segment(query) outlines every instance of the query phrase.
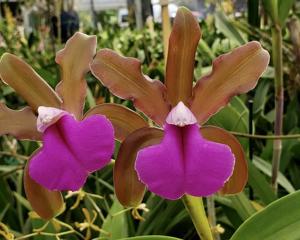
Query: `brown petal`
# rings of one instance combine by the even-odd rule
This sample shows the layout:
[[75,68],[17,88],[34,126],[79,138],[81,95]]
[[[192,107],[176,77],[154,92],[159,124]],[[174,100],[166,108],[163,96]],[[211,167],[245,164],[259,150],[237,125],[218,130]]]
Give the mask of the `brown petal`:
[[247,182],[248,178],[248,170],[247,161],[244,152],[243,148],[237,139],[231,134],[224,129],[212,126],[205,126],[200,129],[201,133],[204,138],[208,140],[228,145],[233,153],[235,157],[235,165],[234,170],[232,175],[220,191],[221,194],[235,194],[241,192],[244,188]]
[[121,145],[115,164],[114,169],[114,180],[115,192],[118,199],[121,204],[127,207],[136,207],[142,201],[144,194],[145,190],[145,186],[138,179],[137,174],[135,170],[135,163],[137,152],[142,148],[159,143],[163,136],[163,131],[159,129],[155,128],[143,128],[137,130],[128,136],[125,140]]
[[12,110],[6,107],[4,104],[0,103],[0,135],[9,134],[10,134],[14,136],[18,139],[22,139],[39,140],[41,139],[41,135],[42,134],[37,131],[36,122],[36,117],[32,111],[30,107],[26,107],[20,110]]
[[112,123],[114,127],[115,133],[115,138],[120,141],[122,141],[131,133],[136,130],[140,128],[147,127],[148,123],[139,115],[135,112],[121,105],[115,104],[111,104],[107,103],[109,104],[102,104],[95,107],[89,110],[85,115],[85,117],[92,116],[90,115],[98,114],[105,115]]
[[166,78],[167,96],[170,103],[174,106],[180,101],[182,101],[187,105],[190,98],[192,94],[192,86],[194,73],[195,55],[196,49],[201,36],[201,33],[199,25],[197,21],[190,11],[184,7],[180,7],[177,12],[174,22],[172,31],[170,36],[166,72]]
[[39,106],[44,106],[60,108],[61,103],[60,99],[55,92],[34,70],[31,66],[16,56],[8,53],[2,55],[0,62],[0,75],[1,79],[9,85],[21,96],[27,101],[35,112]]
[[[37,183],[30,177],[29,172],[29,164],[30,160],[28,160],[24,172],[24,186],[26,195],[34,211],[43,219],[48,220],[52,218],[61,213],[64,208],[64,202],[61,193],[57,191],[51,191],[45,188]],[[38,151],[37,149],[33,155],[32,153],[31,159]]]
[[247,92],[255,87],[259,78],[266,68],[269,62],[269,53],[261,47],[260,43],[254,41],[237,48],[230,53],[222,55],[213,62],[213,69],[211,73],[199,80],[193,90],[193,95],[191,103],[191,109],[200,123],[206,122],[209,117],[226,105],[231,98],[235,95]]
[[56,56],[56,62],[60,65],[61,69],[61,81],[57,87],[57,90],[64,101],[62,107],[69,112],[74,114],[78,120],[81,118],[86,94],[86,86],[85,75],[89,70],[89,65],[92,61],[93,57],[96,53],[96,45],[97,41],[96,36],[89,36],[79,32],[77,32],[66,42],[65,48],[59,51]]
[[159,80],[152,80],[148,77],[142,74],[141,69],[141,64],[139,59],[122,57],[113,51],[108,49],[102,49],[97,54],[91,66],[91,71],[105,86],[109,88],[112,93],[120,98],[133,100],[135,106],[159,124],[162,125],[169,111],[169,107],[164,98],[165,92],[165,87]]

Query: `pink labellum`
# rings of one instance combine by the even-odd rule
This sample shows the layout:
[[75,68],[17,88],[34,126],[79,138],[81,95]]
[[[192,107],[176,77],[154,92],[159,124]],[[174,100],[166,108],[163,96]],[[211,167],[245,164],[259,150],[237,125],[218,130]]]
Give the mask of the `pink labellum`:
[[227,145],[212,142],[205,139],[199,134],[199,127],[196,123],[182,127],[175,126],[170,124],[166,124],[164,129],[165,133],[163,140],[160,144],[151,146],[143,149],[138,152],[135,168],[138,174],[139,179],[154,193],[168,199],[177,199],[181,197],[185,194],[189,194],[195,196],[208,196],[218,191],[222,187],[232,174],[234,166],[235,159],[230,149]]
[[[112,125],[103,115],[93,115],[80,122],[74,119],[75,118],[67,113],[53,124],[48,126],[43,133],[43,146],[39,152],[31,159],[29,167],[29,173],[32,178],[41,185],[51,190],[69,190],[73,191],[77,190],[83,186],[89,173],[99,170],[109,163],[114,149],[114,133]],[[58,115],[54,114],[50,116],[60,116],[61,112],[57,111]],[[43,108],[41,112],[43,113]]]
[[196,118],[190,110],[190,109],[185,106],[183,102],[180,101],[171,111],[168,115],[166,119],[166,122],[169,124],[175,125],[181,127],[188,125],[195,124],[197,123],[197,119]]

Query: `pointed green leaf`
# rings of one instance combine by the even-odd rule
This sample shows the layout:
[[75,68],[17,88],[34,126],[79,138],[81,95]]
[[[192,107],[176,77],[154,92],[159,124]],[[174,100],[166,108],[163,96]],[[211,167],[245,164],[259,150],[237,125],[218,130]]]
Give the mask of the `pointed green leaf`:
[[292,7],[296,1],[294,0],[279,0],[278,3],[278,10],[279,8],[278,14],[279,20],[282,27],[285,25],[285,22],[287,18]]
[[103,224],[101,228],[101,229],[105,231],[109,234],[104,233],[104,232],[100,234],[100,237],[103,237],[104,239],[111,240],[115,240],[123,238],[128,236],[127,229],[127,225],[126,216],[124,212],[121,212],[124,210],[123,206],[119,203],[117,199],[115,197],[115,199]]
[[246,42],[245,40],[239,32],[235,27],[229,20],[223,12],[216,12],[215,17],[216,28],[220,31],[229,39],[233,40],[236,44],[241,45],[245,44]]
[[[254,160],[253,162],[256,167],[265,174],[269,177],[271,177],[272,173],[272,164],[262,159],[257,156],[254,156]],[[295,189],[290,182],[285,176],[283,173],[279,171],[278,174],[278,184],[282,186],[288,193],[291,193],[295,192]]]

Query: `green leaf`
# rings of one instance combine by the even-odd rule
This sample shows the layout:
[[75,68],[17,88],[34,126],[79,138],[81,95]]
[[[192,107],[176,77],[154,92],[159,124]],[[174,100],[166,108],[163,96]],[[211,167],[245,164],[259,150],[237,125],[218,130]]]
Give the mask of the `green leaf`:
[[[257,156],[254,156],[254,160],[253,162],[255,166],[269,177],[271,177],[272,173],[272,165],[268,162],[262,159]],[[295,190],[294,188],[286,177],[280,172],[278,172],[278,182],[288,193],[292,193],[296,191]]]
[[277,10],[278,4],[278,0],[264,0],[262,1],[264,8],[271,18],[274,23],[277,22],[278,18],[278,8]]
[[[229,104],[214,115],[208,120],[207,124],[215,125],[225,129],[229,131],[248,132],[248,123],[247,125],[248,117],[248,110],[238,97],[234,97]],[[246,139],[239,138],[240,141],[244,148],[245,150],[248,146],[248,140]]]
[[249,176],[248,181],[249,185],[253,188],[255,195],[259,196],[262,202],[266,205],[276,200],[276,197],[270,186],[270,185],[266,180],[266,179],[260,171],[256,168],[252,162],[248,162]]
[[102,226],[101,229],[109,233],[108,237],[107,234],[102,233],[99,235],[105,239],[113,240],[116,239],[120,239],[128,236],[127,229],[127,225],[126,216],[124,212],[122,212],[124,209],[122,205],[118,202],[117,198],[115,198],[111,208],[110,207],[109,213]]
[[234,208],[242,219],[245,220],[254,214],[255,214],[256,211],[249,200],[248,199],[244,192],[242,192],[233,196],[229,196],[229,197],[232,201],[232,204]]
[[295,0],[279,0],[278,3],[278,15],[281,26],[284,26],[285,24],[285,22],[293,5],[295,2]]
[[23,196],[16,192],[13,192],[14,195],[17,201],[21,203],[21,205],[22,205],[28,210],[32,210],[32,209],[29,202],[28,202],[26,198],[23,197]]
[[296,192],[288,195],[274,202],[264,209],[253,216],[243,223],[240,227],[234,234],[230,240],[250,240],[257,239],[270,240],[279,239],[298,240],[300,235],[300,210],[299,206],[300,198],[300,191]]
[[270,66],[268,66],[266,70],[263,74],[262,77],[265,78],[274,78],[275,74],[274,69],[274,67]]
[[223,12],[216,12],[215,17],[216,24],[216,28],[220,31],[227,37],[231,40],[238,44],[238,45],[242,45],[246,43],[246,41],[235,27],[226,16]]
[[166,236],[154,235],[150,235],[148,236],[141,236],[135,237],[125,238],[119,239],[122,240],[180,240],[182,239],[171,237]]
[[255,91],[255,94],[253,104],[253,113],[256,114],[261,113],[259,112],[264,112],[265,105],[267,100],[268,93],[270,86],[270,81],[263,80],[261,81],[260,81]]

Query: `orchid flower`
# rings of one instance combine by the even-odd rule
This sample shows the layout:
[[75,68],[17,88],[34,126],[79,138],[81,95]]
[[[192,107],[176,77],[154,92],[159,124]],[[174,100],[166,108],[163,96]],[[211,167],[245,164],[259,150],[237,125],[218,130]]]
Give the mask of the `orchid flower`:
[[174,21],[173,29],[170,36],[166,70],[165,85],[157,80],[153,80],[141,73],[141,63],[137,59],[123,57],[108,49],[103,49],[98,52],[91,65],[91,72],[115,95],[123,99],[131,99],[136,107],[162,128],[143,127],[128,135],[121,145],[115,165],[114,174],[114,181],[116,194],[120,202],[126,206],[137,206],[144,196],[145,185],[151,191],[164,198],[171,199],[179,199],[184,193],[196,196],[207,196],[219,191],[226,194],[233,194],[242,191],[247,181],[247,164],[242,147],[236,138],[225,130],[212,126],[203,126],[206,121],[228,103],[234,95],[245,93],[255,87],[259,78],[267,67],[269,60],[269,55],[258,42],[251,42],[235,49],[230,53],[219,56],[213,63],[212,72],[202,78],[193,86],[193,76],[196,49],[201,35],[201,31],[198,23],[190,11],[185,8],[179,8]]
[[89,174],[102,168],[110,162],[114,149],[114,132],[112,124],[105,116],[99,114],[82,117],[84,103],[86,92],[86,82],[84,78],[89,69],[89,65],[96,52],[96,37],[80,33],[76,33],[66,44],[65,48],[59,51],[56,56],[56,62],[61,66],[62,79],[55,91],[25,62],[12,54],[7,53],[2,56],[0,63],[0,74],[2,81],[8,84],[28,102],[29,106],[17,111],[7,108],[4,104],[0,104],[0,134],[11,134],[19,139],[42,140],[43,144],[31,157],[25,168],[25,176],[24,181],[26,194],[34,210],[42,217],[47,219],[52,217],[61,209],[63,204],[61,194],[57,191],[70,190],[75,191],[83,186]]

